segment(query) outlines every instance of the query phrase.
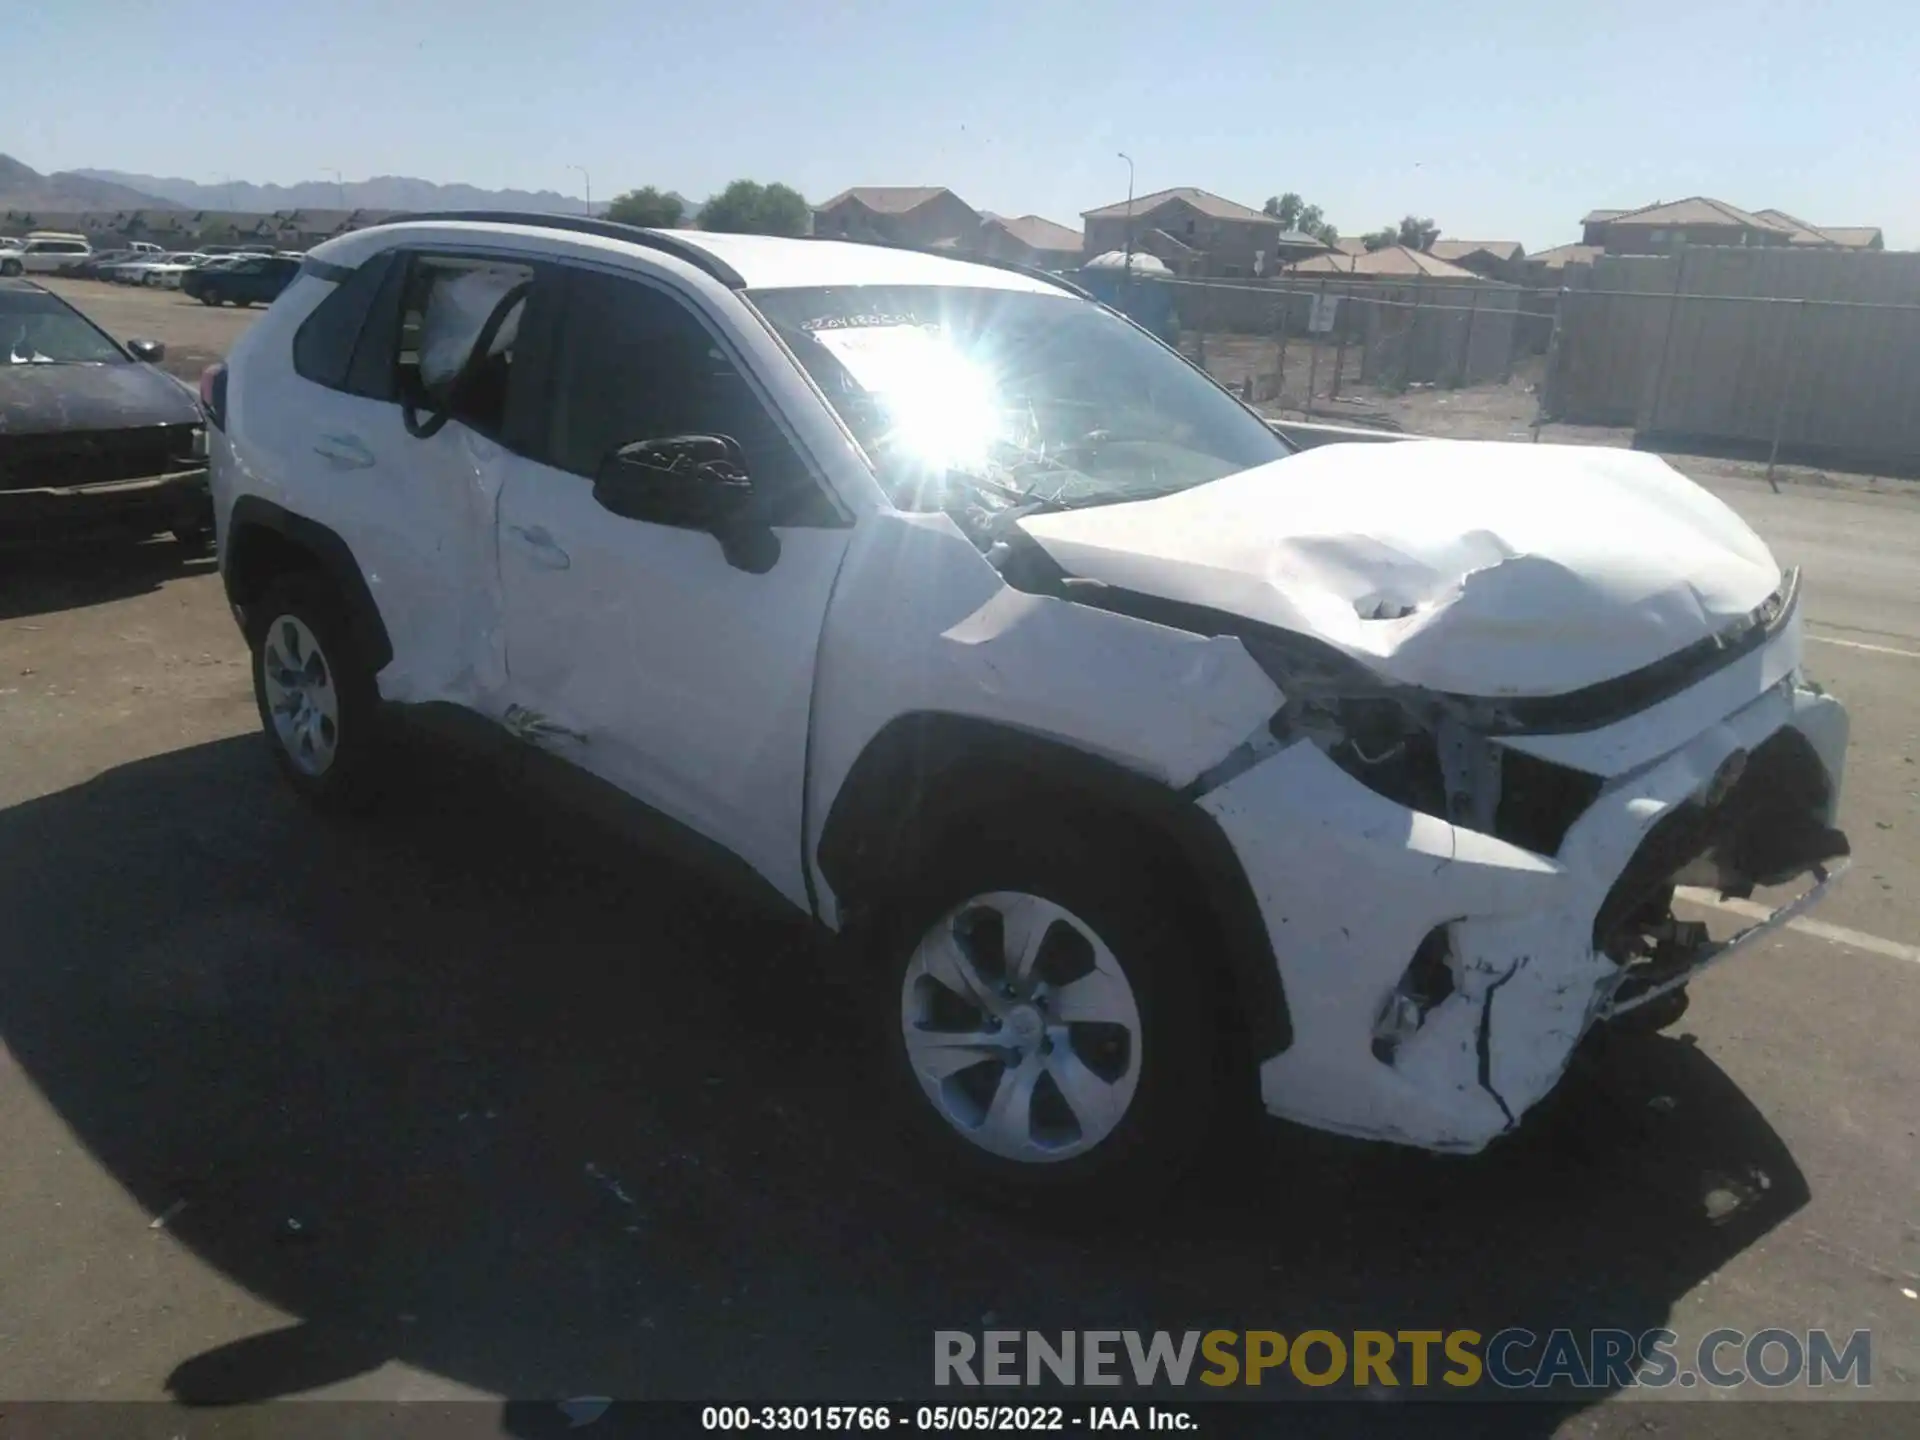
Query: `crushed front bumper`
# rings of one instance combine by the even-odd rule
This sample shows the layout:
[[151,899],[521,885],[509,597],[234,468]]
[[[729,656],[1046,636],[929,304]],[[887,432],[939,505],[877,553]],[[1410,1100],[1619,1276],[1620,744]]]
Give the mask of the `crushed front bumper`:
[[106,532],[151,534],[174,529],[212,530],[213,514],[206,467],[201,466],[144,477],[69,485],[0,490],[0,546],[37,544]]
[[[1260,1066],[1261,1097],[1270,1112],[1320,1128],[1447,1151],[1474,1152],[1509,1129],[1559,1081],[1577,1043],[1592,1025],[1671,990],[1815,903],[1842,867],[1826,865],[1812,892],[1727,943],[1698,947],[1627,998],[1621,992],[1630,970],[1600,940],[1628,885],[1645,885],[1656,827],[1690,807],[1717,802],[1730,766],[1786,730],[1798,731],[1824,775],[1828,825],[1838,796],[1849,724],[1838,702],[1782,679],[1670,752],[1608,780],[1551,857],[1397,804],[1354,780],[1310,742],[1296,742],[1200,797],[1242,860],[1267,926],[1291,1019],[1292,1043]],[[1382,1029],[1423,946],[1444,957],[1444,990],[1383,1044]],[[1661,855],[1650,879],[1664,882],[1699,855],[1681,855],[1670,868]]]

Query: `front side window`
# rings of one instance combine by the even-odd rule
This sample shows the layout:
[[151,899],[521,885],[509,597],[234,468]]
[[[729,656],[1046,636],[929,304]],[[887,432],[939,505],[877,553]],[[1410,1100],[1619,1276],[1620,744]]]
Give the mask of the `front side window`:
[[826,501],[809,470],[744,374],[698,317],[677,298],[651,285],[601,272],[581,270],[569,273],[565,317],[553,361],[555,372],[545,451],[553,465],[580,475],[593,477],[619,447],[633,442],[691,435],[725,435],[738,443],[746,470],[777,523],[826,523]]
[[41,291],[0,291],[0,364],[103,364],[130,363],[129,359],[111,339],[55,296]]
[[1146,499],[1188,488],[1289,455],[1292,451],[1262,421],[1185,361],[1109,311],[1068,294],[994,289],[866,286],[752,291],[748,297],[798,358],[873,461],[893,503],[907,509],[947,509],[955,482],[1013,500],[1063,507]]

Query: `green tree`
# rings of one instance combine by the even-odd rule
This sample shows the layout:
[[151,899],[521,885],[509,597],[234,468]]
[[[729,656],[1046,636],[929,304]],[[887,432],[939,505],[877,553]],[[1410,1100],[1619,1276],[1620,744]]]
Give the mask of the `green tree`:
[[704,203],[699,213],[699,227],[711,231],[795,236],[808,233],[812,211],[803,196],[793,188],[777,182],[766,184],[740,178]]
[[1366,250],[1371,252],[1400,243],[1399,231],[1395,227],[1390,226],[1365,234],[1361,239]]
[[1339,231],[1326,221],[1321,206],[1308,204],[1297,192],[1288,192],[1282,195],[1270,197],[1263,207],[1264,213],[1278,220],[1283,230],[1298,231],[1312,236],[1331,246],[1339,237]]
[[607,207],[604,218],[620,223],[657,228],[674,228],[680,225],[685,217],[685,203],[679,195],[663,192],[651,185],[616,196]]
[[1394,242],[1419,251],[1427,251],[1439,237],[1439,228],[1431,219],[1406,215],[1399,223]]
[[1295,192],[1288,192],[1282,195],[1268,198],[1263,207],[1264,213],[1278,220],[1283,229],[1296,229],[1306,206],[1302,196]]

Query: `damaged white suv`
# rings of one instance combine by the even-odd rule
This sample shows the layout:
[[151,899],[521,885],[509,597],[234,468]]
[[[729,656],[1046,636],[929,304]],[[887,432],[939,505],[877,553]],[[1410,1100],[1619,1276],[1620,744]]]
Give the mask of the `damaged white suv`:
[[1670,1014],[1689,977],[1733,948],[1671,912],[1676,883],[1741,894],[1805,877],[1803,905],[1845,866],[1834,818],[1848,724],[1842,706],[1801,681],[1796,579],[1728,508],[1654,457],[1619,450],[1436,442],[1295,448],[1195,367],[1062,281],[1006,268],[847,242],[651,232],[587,220],[471,214],[394,222],[329,241],[205,383],[224,583],[251,646],[263,727],[287,778],[316,802],[367,798],[390,719],[406,707],[453,705],[674,823],[849,943],[906,1128],[964,1172],[1012,1192],[1148,1187],[1178,1169],[1239,1084],[1274,1113],[1317,1127],[1457,1152],[1487,1145],[1555,1085],[1585,1032],[1633,1010]]

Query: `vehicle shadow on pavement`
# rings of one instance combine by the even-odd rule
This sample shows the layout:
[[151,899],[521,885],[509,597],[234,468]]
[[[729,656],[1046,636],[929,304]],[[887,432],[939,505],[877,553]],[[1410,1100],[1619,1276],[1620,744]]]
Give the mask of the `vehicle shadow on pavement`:
[[123,539],[0,552],[0,620],[18,619],[93,606],[155,591],[170,580],[212,573],[217,564],[213,554],[164,539],[141,542]]
[[[1665,1326],[1679,1297],[1806,1202],[1806,1184],[1776,1134],[1707,1056],[1676,1038],[1619,1039],[1588,1060],[1519,1136],[1478,1158],[1438,1158],[1273,1126],[1191,1183],[1162,1217],[1120,1228],[1020,1220],[966,1204],[901,1159],[863,1080],[861,1030],[802,927],[746,909],[659,856],[624,845],[504,782],[498,764],[423,758],[378,819],[323,823],[280,787],[257,738],[244,736],[132,763],[0,813],[0,1032],[14,1057],[107,1171],[179,1242],[301,1322],[178,1359],[167,1388],[194,1402],[263,1399],[345,1381],[393,1359],[502,1396],[1013,1399],[932,1389],[935,1329],[1351,1329]],[[1545,1434],[1595,1396],[1505,1407],[1513,1433]],[[1718,1189],[1739,1201],[1714,1223],[1705,1196]],[[1246,1399],[1300,1397],[1271,1383]]]

